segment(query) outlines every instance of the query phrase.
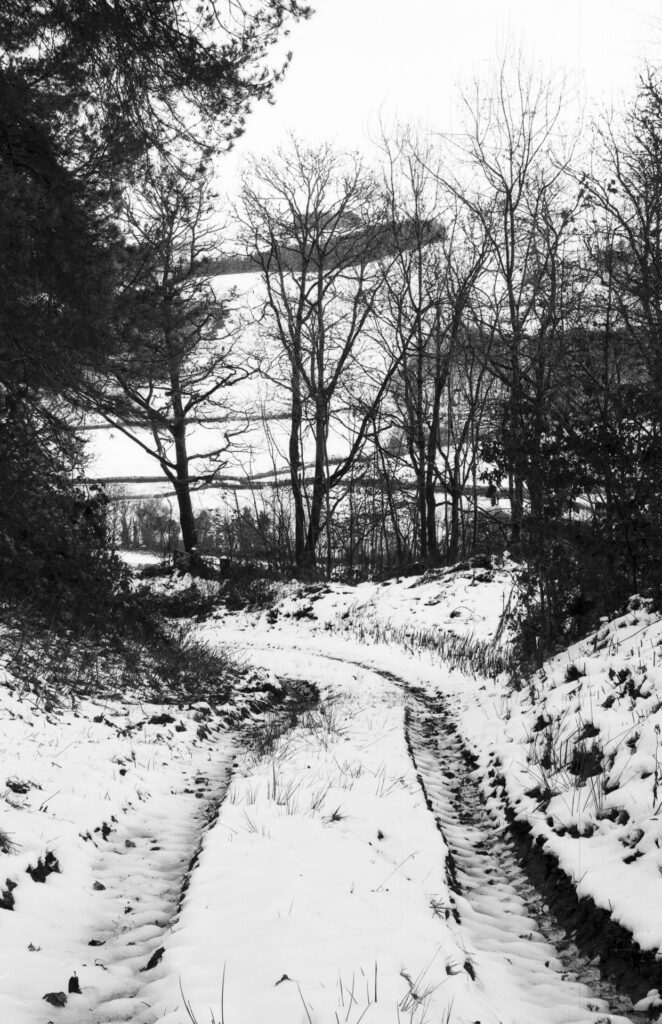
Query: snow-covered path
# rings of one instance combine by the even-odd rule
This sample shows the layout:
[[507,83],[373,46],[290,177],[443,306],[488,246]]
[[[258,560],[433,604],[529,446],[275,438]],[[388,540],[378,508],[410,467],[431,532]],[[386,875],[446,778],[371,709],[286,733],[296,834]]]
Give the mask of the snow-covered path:
[[[63,868],[40,885],[20,879],[16,911],[1,919],[7,930],[4,949],[14,968],[6,998],[10,1024],[297,1024],[619,1024],[642,1017],[612,1013],[618,1005],[585,961],[580,964],[581,982],[572,973],[578,959],[544,918],[544,908],[487,812],[443,697],[437,691],[444,671],[390,648],[367,648],[328,632],[311,636],[295,624],[264,631],[227,619],[199,625],[207,642],[235,643],[246,659],[280,677],[316,685],[320,706],[302,706],[294,726],[280,713],[266,713],[251,745],[241,751],[219,725],[199,743],[186,738],[200,723],[168,719],[167,743],[155,742],[163,715],[131,711],[142,727],[125,738],[91,709],[76,743],[62,744],[62,720],[52,724],[53,738],[70,757],[62,771],[77,798],[59,796],[72,820],[54,846]],[[70,994],[66,1007],[46,1005],[40,995],[62,989],[72,969],[78,969],[82,992]],[[35,850],[43,849],[53,823],[34,797]],[[86,831],[103,807],[104,827]],[[79,736],[79,720],[73,715],[65,727]],[[49,736],[40,737],[40,753],[48,749]],[[41,785],[35,762],[32,785]],[[18,717],[6,727],[25,728]]]
[[[342,1020],[372,1024],[443,1022],[450,1024],[608,1024],[633,1019],[610,1013],[606,1002],[567,972],[567,963],[542,935],[530,909],[531,889],[504,845],[492,841],[490,819],[462,813],[463,791],[458,772],[459,745],[441,732],[434,714],[401,683],[410,681],[399,662],[395,667],[403,679],[359,661],[355,645],[333,642],[324,653],[314,653],[315,641],[273,635],[251,637],[250,659],[283,674],[318,683],[326,707],[333,707],[334,728],[326,731],[320,722],[298,727],[281,742],[281,755],[243,765],[212,835],[202,879],[210,919],[203,931],[217,935],[217,951],[207,946],[196,976],[189,972],[188,995],[199,1020],[223,1014],[228,1024],[250,1024],[265,1019],[284,1024],[324,1024]],[[269,778],[292,797],[274,805]],[[174,954],[164,971],[185,974],[185,965]],[[163,1017],[164,1024],[179,1024],[179,1015]],[[226,979],[222,1000],[219,987],[222,973]]]

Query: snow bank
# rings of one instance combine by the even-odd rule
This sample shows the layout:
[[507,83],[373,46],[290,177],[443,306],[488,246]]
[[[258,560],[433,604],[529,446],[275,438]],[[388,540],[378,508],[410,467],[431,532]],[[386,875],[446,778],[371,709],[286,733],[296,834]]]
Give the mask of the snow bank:
[[[576,885],[579,897],[586,895],[628,930],[645,951],[662,947],[662,783],[662,665],[662,621],[635,600],[629,613],[603,625],[600,630],[550,661],[518,692],[510,694],[504,684],[485,684],[469,701],[457,690],[456,703],[464,732],[482,758],[484,770],[490,768],[492,794],[503,786],[510,804]],[[496,813],[500,802],[492,800]]]

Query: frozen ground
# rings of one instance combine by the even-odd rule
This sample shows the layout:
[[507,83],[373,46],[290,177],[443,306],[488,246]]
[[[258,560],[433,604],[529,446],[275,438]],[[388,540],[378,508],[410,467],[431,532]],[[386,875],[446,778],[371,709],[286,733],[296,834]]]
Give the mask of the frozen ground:
[[[3,977],[0,1010],[11,1024],[135,1021],[139,1024],[217,1023],[344,1024],[561,1024],[638,1019],[574,977],[540,921],[527,885],[500,845],[503,791],[595,901],[610,899],[614,914],[644,942],[659,946],[660,874],[657,857],[657,674],[658,619],[640,608],[550,665],[524,689],[511,695],[504,675],[484,679],[447,669],[429,641],[433,631],[490,645],[513,590],[512,566],[496,571],[474,570],[361,587],[284,588],[275,608],[231,614],[222,609],[197,627],[202,639],[232,645],[267,673],[316,684],[322,699],[287,729],[275,715],[257,716],[262,727],[249,745],[228,733],[213,710],[147,708],[117,700],[48,713],[1,690],[3,754],[2,826],[9,844],[0,857],[0,885],[14,903],[0,912]],[[443,700],[475,758],[470,802],[454,733],[434,711],[434,700]],[[597,767],[597,753],[573,776],[573,750],[602,748],[601,776],[584,771]],[[27,872],[51,853],[59,869],[38,882]],[[44,1002],[44,994],[67,993],[63,1008]],[[541,759],[551,795],[538,793]],[[591,793],[598,783],[608,791],[593,808]],[[82,994],[65,992],[75,970]],[[655,992],[646,1005],[657,1016]]]
[[[2,832],[5,850],[0,857],[2,983],[0,987],[0,1020],[11,1022],[133,1020],[141,998],[141,972],[169,929],[181,886],[214,802],[223,793],[234,740],[203,707],[172,714],[172,708],[111,701],[79,703],[75,709],[47,711],[16,698],[3,688],[0,692],[2,748]],[[48,993],[67,993],[68,981],[77,972],[83,995],[70,996],[67,1008],[55,1008],[41,999]],[[205,740],[197,737],[201,721],[206,723]]]

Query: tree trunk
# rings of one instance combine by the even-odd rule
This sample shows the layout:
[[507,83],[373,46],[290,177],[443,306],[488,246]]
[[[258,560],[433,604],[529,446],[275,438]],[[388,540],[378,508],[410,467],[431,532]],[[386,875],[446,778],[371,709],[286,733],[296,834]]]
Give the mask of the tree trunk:
[[509,495],[511,510],[511,544],[518,545],[521,539],[522,522],[524,501],[523,496],[523,481],[519,476],[511,472],[509,475]]
[[188,484],[177,480],[175,486],[175,490],[178,504],[180,524],[182,536],[182,541],[185,552],[190,556],[195,553],[197,546],[197,535],[195,525],[195,519]]
[[425,485],[426,522],[427,538],[427,556],[433,562],[438,561],[438,549],[436,519],[436,494],[434,482],[430,472],[427,471]]
[[177,366],[172,365],[170,375],[171,383],[173,418],[172,434],[175,447],[175,477],[174,484],[178,505],[183,547],[189,557],[195,552],[197,545],[197,535],[190,491],[189,468],[186,433],[186,418],[182,402],[181,385]]
[[295,533],[294,558],[296,567],[301,569],[305,560],[305,513],[300,475],[301,467],[300,436],[302,420],[302,404],[300,390],[300,373],[297,365],[292,365],[292,396],[289,445],[289,456],[290,478],[295,514]]
[[458,560],[460,541],[460,514],[461,490],[456,486],[456,482],[452,481],[450,491],[450,517],[448,547],[448,560],[451,565]]
[[375,442],[379,456],[379,475],[382,481],[382,488],[385,488],[388,504],[388,508],[392,526],[396,542],[398,565],[402,565],[404,560],[402,537],[395,500],[392,479],[386,461],[384,449],[379,440],[378,432],[376,430],[375,435]]
[[328,491],[325,470],[327,459],[327,434],[328,412],[323,396],[319,396],[316,404],[315,421],[315,463],[309,520],[304,552],[304,559],[306,567],[312,570],[315,566],[317,546],[321,532],[321,521],[323,508]]

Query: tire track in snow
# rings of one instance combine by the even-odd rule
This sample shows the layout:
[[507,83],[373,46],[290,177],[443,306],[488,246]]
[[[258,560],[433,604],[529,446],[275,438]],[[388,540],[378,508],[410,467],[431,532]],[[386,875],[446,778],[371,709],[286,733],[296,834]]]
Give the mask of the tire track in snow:
[[455,900],[461,928],[476,952],[476,980],[480,984],[480,964],[487,959],[499,963],[531,1008],[530,1022],[548,1018],[553,1007],[553,1019],[562,1024],[573,1022],[632,1022],[648,1020],[648,1016],[631,1012],[629,1001],[601,978],[598,968],[587,961],[571,943],[567,943],[559,926],[551,920],[541,896],[518,865],[514,852],[483,806],[478,787],[472,775],[472,766],[441,699],[409,690],[405,719],[406,739],[429,807],[450,850],[456,893]]
[[[599,969],[582,956],[547,912],[543,898],[521,869],[504,830],[499,831],[483,806],[471,759],[463,747],[442,697],[431,697],[411,685],[410,681],[372,660],[358,658],[354,652],[336,653],[291,641],[282,645],[271,634],[266,644],[252,638],[251,649],[260,658],[272,650],[298,651],[313,660],[339,663],[373,673],[400,687],[405,705],[405,737],[423,792],[451,855],[450,873],[455,875],[459,937],[467,943],[467,954],[472,955],[476,984],[487,997],[500,1024],[633,1024],[651,1020],[648,1015],[631,1011],[631,1002],[600,976]],[[501,979],[498,988],[493,984],[495,977]]]
[[71,995],[67,1008],[57,1013],[60,1024],[79,1024],[82,1019],[92,1024],[154,1024],[159,1015],[151,1011],[149,984],[176,917],[205,832],[212,826],[229,783],[234,752],[232,744],[222,744],[214,762],[186,766],[176,788],[161,790],[131,810],[100,845],[94,868],[96,889],[86,897],[96,924],[89,945],[89,958],[79,967],[82,995]]

